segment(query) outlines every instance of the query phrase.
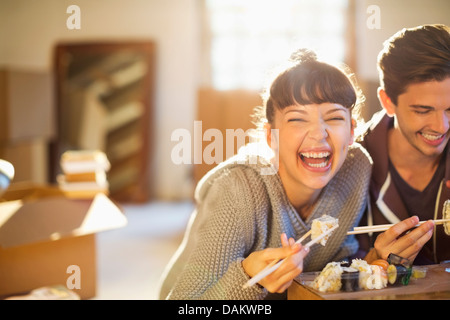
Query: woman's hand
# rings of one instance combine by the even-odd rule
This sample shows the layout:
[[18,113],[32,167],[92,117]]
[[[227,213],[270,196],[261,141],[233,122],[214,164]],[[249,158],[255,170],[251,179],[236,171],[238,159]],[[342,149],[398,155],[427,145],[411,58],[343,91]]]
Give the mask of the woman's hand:
[[305,248],[300,244],[295,244],[295,240],[293,238],[287,239],[286,233],[281,235],[282,248],[269,248],[251,253],[246,259],[244,259],[242,264],[245,271],[250,277],[253,277],[263,269],[270,265],[271,266],[278,262],[279,260],[286,259],[279,268],[267,276],[263,279],[259,281],[259,284],[264,287],[270,292],[275,293],[282,293],[290,286],[294,278],[298,276],[303,270],[303,259],[309,253],[309,248]]
[[375,242],[374,247],[379,258],[386,259],[390,253],[392,253],[408,259],[412,262],[424,245],[432,236],[434,228],[434,224],[431,220],[424,223],[418,227],[412,230],[419,222],[417,215],[412,217],[404,220],[396,224],[378,236]]

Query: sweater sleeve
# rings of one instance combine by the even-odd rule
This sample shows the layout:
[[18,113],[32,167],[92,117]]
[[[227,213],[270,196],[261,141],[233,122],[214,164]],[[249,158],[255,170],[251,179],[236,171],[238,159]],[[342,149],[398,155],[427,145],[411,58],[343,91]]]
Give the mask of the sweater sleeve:
[[242,261],[250,252],[254,236],[254,218],[255,210],[254,197],[251,193],[252,188],[245,171],[238,167],[227,170],[213,181],[203,200],[199,203],[197,216],[188,238],[186,248],[190,253],[168,297],[170,299],[225,299],[229,300],[246,299],[256,300],[264,298],[267,294],[266,290],[257,286],[251,288],[243,289],[243,285],[249,278],[242,266]]

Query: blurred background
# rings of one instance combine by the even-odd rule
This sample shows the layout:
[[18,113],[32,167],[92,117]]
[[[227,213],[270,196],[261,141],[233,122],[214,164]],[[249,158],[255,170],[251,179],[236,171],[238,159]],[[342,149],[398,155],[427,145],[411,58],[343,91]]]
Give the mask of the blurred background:
[[[171,136],[175,129],[186,129],[193,134],[194,120],[203,120],[203,129],[252,127],[248,114],[252,107],[260,103],[259,96],[268,72],[287,58],[292,50],[301,47],[313,47],[324,60],[345,62],[356,75],[367,99],[364,115],[367,119],[379,106],[376,97],[377,81],[376,58],[384,40],[400,29],[427,23],[450,23],[450,2],[445,0],[371,0],[282,0],[278,1],[256,0],[237,1],[205,0],[80,0],[76,1],[54,0],[0,0],[0,65],[1,69],[0,96],[0,157],[13,162],[16,168],[16,180],[31,180],[44,183],[53,181],[59,169],[59,155],[66,148],[103,147],[113,163],[110,175],[111,187],[120,201],[179,200],[191,199],[194,184],[206,169],[195,169],[193,164],[175,164],[171,157],[172,148],[180,141],[172,141]],[[123,67],[125,85],[106,89],[98,79],[111,85],[113,73]],[[79,29],[75,29],[75,12],[67,9],[74,4],[79,8]],[[116,119],[116,124],[105,124],[102,119],[109,116]],[[127,82],[136,84],[140,78],[139,88],[131,88]],[[77,141],[66,141],[78,132]],[[101,126],[110,128],[99,132]]]

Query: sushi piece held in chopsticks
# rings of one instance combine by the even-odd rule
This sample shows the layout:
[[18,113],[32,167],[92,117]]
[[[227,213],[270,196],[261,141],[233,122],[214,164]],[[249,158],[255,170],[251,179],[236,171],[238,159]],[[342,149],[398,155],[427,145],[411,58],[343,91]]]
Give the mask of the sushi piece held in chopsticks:
[[[443,212],[443,218],[444,220],[449,220],[450,218],[450,200],[446,200],[444,203]],[[444,224],[444,229],[446,234],[449,235],[450,235],[450,222],[448,221],[446,221]]]
[[[311,230],[311,239],[314,239],[320,236],[325,233],[329,230],[337,225],[338,225],[338,219],[330,216],[328,215],[324,215],[319,218],[315,219],[312,221]],[[330,234],[320,239],[320,245],[325,246],[327,241],[329,238],[331,234]]]

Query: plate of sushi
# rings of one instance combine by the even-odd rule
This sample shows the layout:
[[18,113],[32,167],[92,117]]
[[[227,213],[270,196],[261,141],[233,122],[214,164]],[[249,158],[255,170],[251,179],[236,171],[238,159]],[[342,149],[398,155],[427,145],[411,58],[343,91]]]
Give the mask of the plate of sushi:
[[380,259],[374,261],[370,264],[364,260],[358,259],[354,259],[350,262],[346,261],[328,263],[321,272],[308,272],[301,275],[301,284],[321,293],[346,292],[350,292],[362,290],[374,290],[386,288],[392,286],[404,286],[409,284],[411,277],[418,279],[426,276],[426,269],[413,267],[410,261],[397,255],[391,253],[387,260]]

